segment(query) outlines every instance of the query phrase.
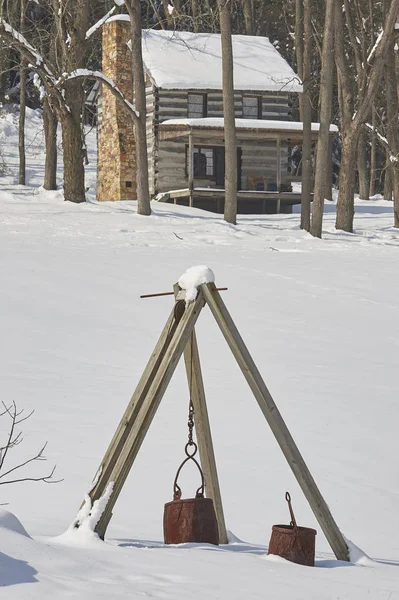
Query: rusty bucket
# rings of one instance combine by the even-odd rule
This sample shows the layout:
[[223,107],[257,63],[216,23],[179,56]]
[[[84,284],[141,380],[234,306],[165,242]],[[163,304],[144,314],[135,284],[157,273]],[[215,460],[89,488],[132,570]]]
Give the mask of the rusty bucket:
[[316,530],[309,528],[297,526],[291,503],[290,493],[286,492],[286,498],[289,508],[291,517],[291,521],[290,525],[273,525],[272,532],[269,544],[268,554],[275,554],[295,563],[307,566],[314,566],[315,550],[315,542]]
[[[185,450],[187,457],[180,466],[177,472],[174,483],[174,493],[173,500],[165,504],[163,524],[164,524],[164,538],[165,544],[179,544],[189,542],[219,544],[218,528],[216,516],[212,499],[204,498],[204,478],[202,470],[194,456],[198,450],[195,442],[186,444]],[[177,482],[181,469],[191,459],[197,466],[201,475],[202,484],[197,490],[195,498],[181,499],[182,492]],[[191,453],[190,447],[195,447]]]

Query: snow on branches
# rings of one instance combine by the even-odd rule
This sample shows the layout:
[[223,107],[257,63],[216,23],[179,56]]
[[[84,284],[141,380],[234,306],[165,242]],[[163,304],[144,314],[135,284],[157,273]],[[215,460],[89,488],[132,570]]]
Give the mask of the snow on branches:
[[[132,103],[128,100],[112,80],[99,71],[95,71],[84,69],[77,69],[69,73],[63,73],[61,77],[56,78],[54,74],[51,70],[42,56],[27,40],[6,21],[0,17],[0,31],[3,30],[3,37],[21,53],[29,62],[33,70],[37,71],[48,96],[54,95],[62,109],[68,112],[69,110],[65,102],[63,91],[66,82],[76,78],[98,80],[109,88],[111,92],[116,98],[120,100],[127,111],[134,120],[139,119],[139,114]],[[91,34],[89,29],[86,35],[86,39]],[[100,22],[93,27],[100,26]]]

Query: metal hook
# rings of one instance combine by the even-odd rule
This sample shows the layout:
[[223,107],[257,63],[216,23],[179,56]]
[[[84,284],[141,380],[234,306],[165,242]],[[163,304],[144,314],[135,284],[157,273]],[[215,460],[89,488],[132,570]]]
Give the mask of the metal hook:
[[[205,483],[203,472],[201,467],[198,461],[194,457],[197,452],[198,448],[196,442],[188,442],[185,447],[185,451],[187,458],[183,461],[178,469],[174,482],[174,500],[178,500],[181,498],[182,492],[180,487],[177,482],[182,468],[191,459],[196,465],[200,473],[201,477],[201,483],[200,487],[196,490],[196,498],[200,498],[204,497]],[[193,452],[188,451],[190,446],[194,446]]]

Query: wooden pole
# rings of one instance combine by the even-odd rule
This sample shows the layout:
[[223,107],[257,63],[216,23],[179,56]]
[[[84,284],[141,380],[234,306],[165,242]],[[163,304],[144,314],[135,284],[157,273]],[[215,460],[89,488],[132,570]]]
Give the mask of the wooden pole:
[[[188,342],[184,351],[184,357],[189,389],[191,392],[191,396],[194,408],[194,418],[196,434],[198,445],[201,465],[204,475],[206,496],[213,500],[218,525],[219,535],[219,543],[224,545],[228,543],[225,521],[218,477],[215,457],[204,388],[197,342],[194,330]],[[177,294],[179,290],[179,286],[175,285],[175,293]]]
[[150,384],[158,369],[161,361],[177,328],[177,323],[173,309],[146,366],[141,378],[120,422],[101,463],[97,471],[100,475],[93,478],[96,483],[89,493],[92,503],[100,498],[104,492],[110,480],[110,474],[116,462],[117,458],[125,444],[133,424],[142,405],[145,397],[149,389]]
[[178,323],[172,338],[168,336],[165,350],[157,369],[151,373],[145,385],[147,392],[143,398],[141,406],[131,423],[125,443],[116,456],[112,469],[107,465],[103,465],[107,470],[107,483],[113,482],[113,490],[102,515],[95,528],[96,533],[103,539],[113,508],[132,466],[143,441],[181,356],[191,335],[199,315],[205,303],[202,293],[199,291],[197,299],[188,306],[181,317],[175,319]]
[[258,370],[214,284],[210,283],[200,285],[205,299],[223,334],[254,395],[282,451],[302,490],[334,553],[338,560],[349,561],[349,552],[345,540],[333,518],[331,513],[301,455],[271,395]]

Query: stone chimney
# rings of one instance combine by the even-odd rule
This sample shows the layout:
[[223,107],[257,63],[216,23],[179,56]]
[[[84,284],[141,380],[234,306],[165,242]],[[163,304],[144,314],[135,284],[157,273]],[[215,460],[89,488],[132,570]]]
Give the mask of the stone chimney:
[[[97,184],[97,200],[102,201],[136,200],[135,144],[132,120],[115,97],[108,88],[102,85],[101,98],[101,112],[99,116],[98,131],[98,161]],[[130,23],[126,20],[112,20],[103,24],[102,51],[102,72],[114,82],[128,100],[132,101],[132,72],[130,51],[126,44],[130,37]]]

